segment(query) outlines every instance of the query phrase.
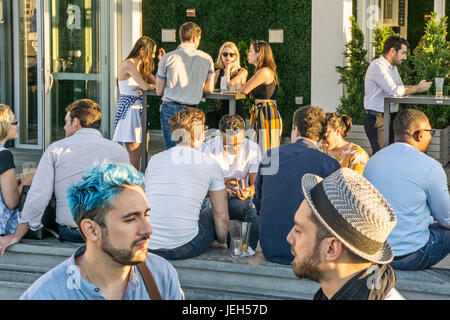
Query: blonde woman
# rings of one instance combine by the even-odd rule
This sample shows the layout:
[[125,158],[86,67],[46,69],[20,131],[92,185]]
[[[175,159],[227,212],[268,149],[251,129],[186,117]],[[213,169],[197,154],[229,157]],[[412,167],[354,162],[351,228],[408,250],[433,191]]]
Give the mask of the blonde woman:
[[14,159],[12,153],[4,147],[5,143],[10,140],[18,138],[18,128],[19,124],[10,108],[6,105],[0,103],[0,236],[13,234],[16,229],[18,224],[18,220],[16,207],[19,205],[20,197],[24,185],[30,185],[34,176],[35,175],[21,175],[20,183],[17,180],[15,174],[15,168]]
[[[215,89],[220,89],[221,80],[223,76],[227,77],[228,86],[234,86],[238,89],[247,82],[248,73],[247,69],[241,67],[240,62],[240,55],[237,46],[232,42],[225,42],[220,48],[218,56],[215,63],[215,68],[216,68],[214,77]],[[206,123],[209,128],[218,128],[220,119],[229,112],[229,100],[218,100],[214,110],[206,114]],[[238,100],[236,103],[236,113],[244,118],[245,118],[244,114],[242,101]]]
[[249,94],[256,100],[250,111],[250,121],[252,128],[256,134],[257,140],[262,150],[265,151],[280,145],[282,130],[282,120],[276,105],[276,101],[279,84],[277,74],[277,69],[272,50],[268,42],[257,40],[251,43],[248,55],[248,62],[256,67],[255,73],[241,89],[240,93]]
[[[155,68],[154,60],[156,53],[156,42],[147,36],[144,36],[138,39],[127,58],[120,64],[118,72],[118,84],[120,93],[119,100],[115,116],[113,141],[125,143],[126,148],[129,154],[131,163],[138,171],[140,166],[142,122],[141,118],[143,98],[140,89],[145,91],[155,89],[156,78],[152,73]],[[158,59],[165,53],[164,49],[160,49]]]
[[321,141],[321,145],[319,149],[335,159],[340,163],[341,167],[347,167],[357,172],[362,175],[366,164],[369,159],[368,153],[361,147],[344,139],[350,131],[352,125],[352,121],[350,117],[346,115],[340,115],[334,112],[332,113],[327,113],[326,118],[326,126],[327,130]]

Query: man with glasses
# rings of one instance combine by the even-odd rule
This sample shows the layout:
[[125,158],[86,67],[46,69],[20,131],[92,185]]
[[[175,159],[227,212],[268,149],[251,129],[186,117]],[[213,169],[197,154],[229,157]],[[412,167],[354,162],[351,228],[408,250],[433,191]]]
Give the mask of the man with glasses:
[[[153,156],[149,162],[145,174],[145,192],[152,211],[149,220],[153,228],[152,240],[150,244],[150,251],[170,260],[188,259],[198,256],[211,246],[222,248],[227,248],[226,242],[229,222],[226,192],[222,170],[216,162],[199,150],[204,141],[205,136],[204,129],[205,115],[201,109],[188,107],[179,111],[169,119],[168,123],[172,132],[172,137],[176,139],[176,146]],[[207,206],[205,199],[208,195],[212,207]]]
[[259,236],[259,217],[252,201],[253,196],[255,192],[255,185],[259,164],[261,160],[261,153],[258,144],[245,138],[245,121],[240,115],[225,115],[220,119],[219,128],[221,134],[209,140],[202,145],[202,151],[216,161],[222,169],[228,196],[228,209],[230,220],[238,220],[252,223],[250,231],[250,246],[254,251],[257,247]]
[[395,257],[391,265],[395,268],[403,270],[419,270],[428,268],[436,264],[448,255],[450,251],[450,199],[445,172],[439,162],[425,154],[435,131],[431,127],[428,118],[423,112],[413,109],[405,109],[399,113],[394,121],[394,127],[395,143],[381,150],[368,161],[365,168],[364,175],[381,193],[391,205],[397,216],[398,222],[388,239],[393,249]]

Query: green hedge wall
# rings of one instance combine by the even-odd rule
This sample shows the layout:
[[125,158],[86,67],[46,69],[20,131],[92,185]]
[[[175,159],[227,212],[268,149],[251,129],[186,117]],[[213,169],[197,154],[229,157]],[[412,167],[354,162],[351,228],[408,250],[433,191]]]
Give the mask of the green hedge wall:
[[[311,61],[311,0],[245,0],[229,0],[224,2],[216,0],[143,0],[143,34],[149,36],[157,42],[158,48],[162,46],[168,53],[179,45],[178,30],[181,24],[187,21],[192,21],[198,24],[202,29],[202,39],[199,49],[209,53],[215,62],[220,47],[224,41],[232,41],[237,44],[242,41],[249,44],[251,40],[258,39],[268,41],[268,29],[284,29],[284,43],[278,44],[271,44],[277,65],[281,91],[277,100],[277,104],[284,123],[283,130],[283,136],[290,136],[292,118],[292,114],[299,106],[295,104],[295,96],[302,96],[305,105],[310,103]],[[151,129],[160,129],[159,108],[160,98],[153,97],[150,101],[149,121]],[[161,29],[175,29],[177,34],[177,43],[161,43]],[[186,18],[186,12],[187,8],[196,8],[197,18]],[[212,102],[200,104],[201,109],[209,110]],[[251,75],[253,70],[249,70]]]

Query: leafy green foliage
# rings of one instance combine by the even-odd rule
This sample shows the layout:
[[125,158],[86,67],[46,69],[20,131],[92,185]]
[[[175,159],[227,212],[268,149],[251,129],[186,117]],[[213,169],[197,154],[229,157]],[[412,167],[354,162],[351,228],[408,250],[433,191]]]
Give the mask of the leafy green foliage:
[[337,109],[338,113],[346,114],[351,117],[354,124],[363,124],[363,119],[364,83],[365,74],[369,64],[366,58],[367,50],[364,49],[364,36],[354,16],[351,18],[352,26],[351,30],[352,40],[346,44],[346,49],[343,54],[348,64],[347,66],[337,66],[336,70],[341,76],[338,82],[343,84],[345,88],[345,93],[340,99],[340,104]]
[[[414,77],[416,84],[421,80],[433,81],[433,83],[429,91],[423,94],[431,95],[435,95],[435,87],[434,78],[439,77],[446,78],[444,85],[444,95],[448,95],[450,91],[450,43],[447,39],[447,17],[445,16],[439,20],[436,19],[436,13],[431,13],[431,19],[425,24],[425,32],[418,45],[413,52],[414,54],[411,59],[414,67]],[[426,113],[433,128],[443,128],[450,125],[450,108],[446,107],[438,107],[431,105],[422,106],[420,105],[415,107]]]
[[[164,47],[167,52],[176,49],[179,43],[178,34],[176,43],[161,43],[161,29],[174,29],[178,32],[179,26],[186,21],[195,21],[202,29],[202,38],[199,49],[209,53],[215,61],[220,47],[226,41],[232,41],[237,44],[241,54],[241,65],[247,67],[251,76],[254,72],[253,66],[248,66],[246,52],[251,41],[257,39],[268,41],[268,29],[284,29],[284,43],[278,44],[271,44],[278,70],[280,85],[277,101],[277,105],[284,123],[283,132],[284,136],[290,134],[293,113],[299,106],[295,104],[295,96],[302,96],[305,105],[310,103],[311,81],[311,0],[244,0],[230,0],[226,2],[214,0],[143,0],[143,34],[149,36],[157,42],[158,47]],[[159,108],[160,98],[152,98],[149,103],[150,107],[149,114],[150,127],[159,129]],[[186,18],[186,12],[187,8],[196,8],[197,18]],[[215,102],[209,100],[199,106],[206,111],[210,110]],[[247,109],[251,102],[248,98],[244,103]]]

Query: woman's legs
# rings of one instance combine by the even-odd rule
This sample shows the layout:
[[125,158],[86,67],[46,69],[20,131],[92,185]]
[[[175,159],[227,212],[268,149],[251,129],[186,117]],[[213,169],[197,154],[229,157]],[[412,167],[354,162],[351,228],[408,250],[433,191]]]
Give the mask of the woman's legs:
[[125,145],[129,155],[130,159],[130,162],[139,172],[140,168],[140,161],[142,152],[141,149],[141,143],[130,142],[126,142]]

